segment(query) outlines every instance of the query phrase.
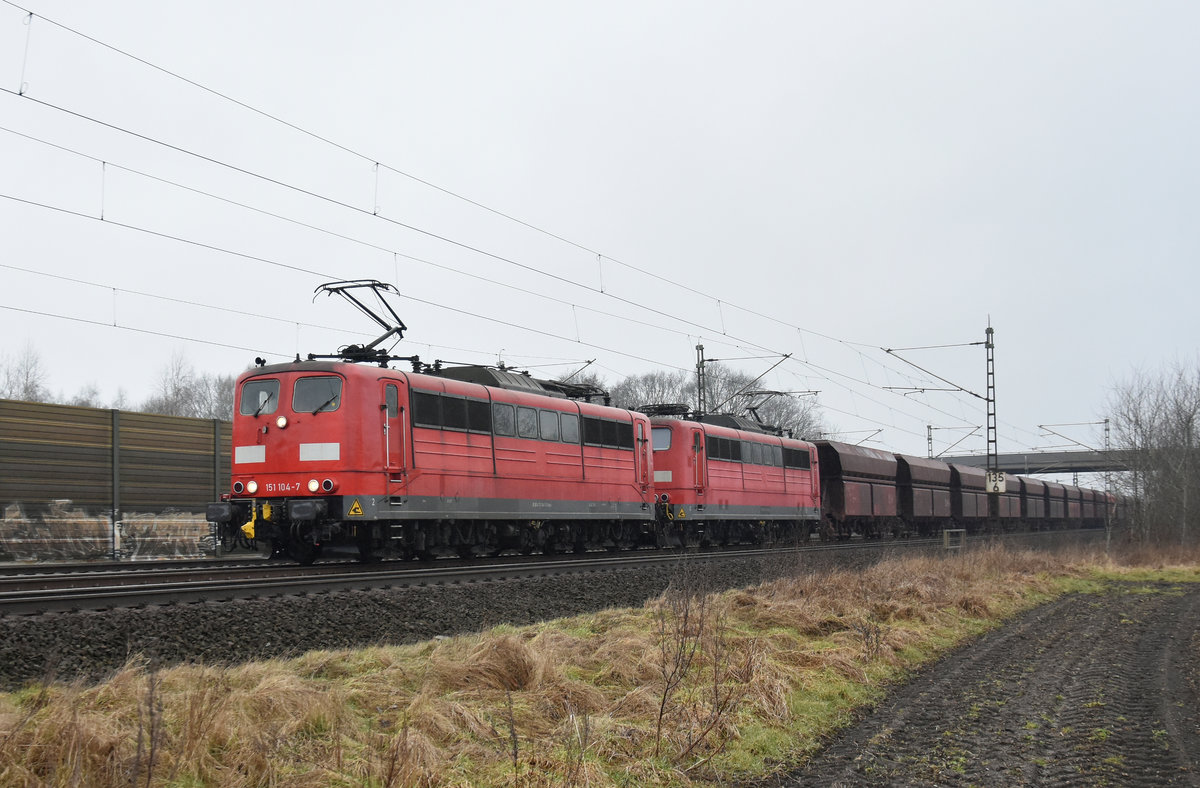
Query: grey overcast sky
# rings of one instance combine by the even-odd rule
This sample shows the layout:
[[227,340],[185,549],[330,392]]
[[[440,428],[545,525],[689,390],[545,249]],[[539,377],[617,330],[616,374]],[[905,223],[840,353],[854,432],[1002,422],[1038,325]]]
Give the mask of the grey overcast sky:
[[[935,379],[880,349],[982,342],[989,319],[994,327],[1000,451],[1063,445],[1037,425],[1097,422],[1114,381],[1197,357],[1200,140],[1200,4],[1193,2],[1044,2],[508,2],[204,2],[2,0],[0,21],[0,353],[9,359],[31,345],[47,364],[50,389],[68,396],[93,383],[106,398],[146,399],[174,354],[204,373],[239,373],[259,354],[274,361],[374,338],[374,327],[340,301],[312,294],[325,280],[375,278],[396,283],[408,335],[394,352],[458,362],[508,362],[548,376],[568,374],[588,360],[609,381],[658,368],[693,369],[696,346],[752,375],[793,354],[763,379],[764,388],[818,391],[826,419],[848,440],[923,456],[929,424],[939,452],[985,422],[984,402],[941,381],[985,393],[985,351],[979,346],[901,352]],[[1055,427],[1086,445],[1100,442],[1098,426]],[[983,451],[982,428],[954,451]]]

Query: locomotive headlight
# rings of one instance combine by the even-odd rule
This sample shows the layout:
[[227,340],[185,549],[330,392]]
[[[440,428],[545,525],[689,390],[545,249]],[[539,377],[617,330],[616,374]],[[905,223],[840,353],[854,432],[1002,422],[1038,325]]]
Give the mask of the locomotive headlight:
[[316,493],[320,488],[320,484],[316,478],[309,480],[307,484],[308,490],[312,493]]
[[233,484],[233,492],[239,495],[244,492],[245,487],[242,482],[238,481]]
[[246,483],[246,489],[248,493],[253,494],[257,493],[258,489],[258,483],[253,480]]
[[276,419],[276,424],[277,428],[282,429],[286,428],[288,421],[285,416],[281,416]]
[[327,493],[332,492],[336,489],[336,483],[331,479],[326,479],[322,481],[321,487],[323,491]]

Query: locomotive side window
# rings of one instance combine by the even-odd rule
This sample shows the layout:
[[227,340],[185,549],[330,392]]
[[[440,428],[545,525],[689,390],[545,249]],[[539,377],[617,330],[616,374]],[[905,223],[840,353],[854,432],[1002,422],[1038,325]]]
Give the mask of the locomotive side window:
[[525,438],[538,438],[538,413],[536,409],[525,407],[518,407],[517,424],[519,436]]
[[516,419],[514,405],[503,403],[493,403],[492,408],[492,416],[493,430],[496,435],[505,436],[514,436],[516,433]]
[[599,446],[603,445],[603,420],[593,417],[584,417],[584,442],[586,445]]
[[542,410],[539,413],[539,430],[541,439],[549,441],[558,441],[559,435],[558,413],[556,411]]
[[783,459],[785,467],[797,469],[810,469],[810,456],[808,451],[803,449],[783,448]]
[[435,394],[413,390],[411,394],[411,398],[413,413],[413,423],[418,426],[441,427],[441,417],[440,398]]
[[577,444],[580,442],[579,422],[579,416],[575,414],[560,413],[561,427],[561,439],[564,443]]
[[670,428],[664,427],[652,427],[652,446],[655,451],[669,450],[671,447],[671,432]]
[[240,415],[249,415],[254,416],[273,413],[278,405],[280,382],[274,379],[261,379],[246,382],[243,387],[240,401],[239,410]]
[[783,467],[783,461],[782,446],[771,446],[772,454],[771,464],[775,467]]
[[492,412],[488,402],[480,400],[468,399],[466,403],[467,411],[467,429],[472,432],[492,433]]
[[342,384],[342,378],[334,376],[320,376],[300,378],[295,382],[292,407],[294,412],[315,414],[319,412],[334,411],[340,407]]
[[386,414],[388,418],[393,418],[397,417],[399,412],[398,391],[398,387],[390,384],[385,387],[385,404]]
[[749,445],[743,452],[743,441],[709,435],[707,439],[707,452],[710,459],[721,460],[733,462],[742,462],[745,456],[745,462],[749,462],[750,450]]
[[449,397],[441,397],[442,414],[443,426],[448,429],[461,430],[467,430],[467,403],[464,399]]
[[[492,410],[489,402],[456,396],[439,394],[414,390],[412,393],[413,425],[453,430],[487,433],[492,433]],[[509,411],[509,422],[511,425],[511,405]]]
[[630,450],[634,448],[634,436],[632,423],[615,421],[593,417],[584,417],[584,445]]

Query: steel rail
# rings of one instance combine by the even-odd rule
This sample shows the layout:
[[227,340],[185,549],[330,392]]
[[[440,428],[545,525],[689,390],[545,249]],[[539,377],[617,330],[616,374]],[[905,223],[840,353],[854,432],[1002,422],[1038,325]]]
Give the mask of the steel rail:
[[[333,563],[305,567],[291,564],[244,565],[146,571],[32,575],[0,578],[0,615],[34,615],[44,613],[253,598],[414,586],[496,581],[513,578],[649,568],[687,561],[717,561],[872,550],[936,548],[943,544],[940,538],[864,541],[728,550],[651,550],[568,556],[549,556],[535,560],[522,556],[481,561],[451,560],[420,563],[392,562],[381,564]],[[967,537],[970,543],[1004,537],[1067,536],[1080,533],[1104,534],[1101,530],[1031,532]]]

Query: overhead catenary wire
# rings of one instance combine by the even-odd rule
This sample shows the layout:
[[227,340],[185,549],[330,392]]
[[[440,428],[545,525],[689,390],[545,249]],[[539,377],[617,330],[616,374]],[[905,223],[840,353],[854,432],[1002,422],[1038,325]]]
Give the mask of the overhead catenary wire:
[[[703,331],[719,332],[712,328],[634,300],[600,290],[594,287],[513,259],[383,215],[371,212],[341,200],[253,171],[93,117],[82,113],[25,95],[18,97],[43,106],[165,148],[302,195],[406,229],[532,273],[547,277],[559,283],[582,289],[643,311],[677,321]],[[0,86],[0,93],[18,96],[12,91]],[[763,350],[767,350],[778,355],[778,351],[760,345]],[[751,344],[749,339],[740,339]]]
[[[350,155],[372,166],[375,173],[382,168],[482,210],[597,257],[599,263],[605,260],[691,293],[714,301],[720,310],[722,304],[738,310],[802,332],[806,332],[833,341],[859,347],[874,347],[867,343],[838,338],[810,328],[802,327],[752,308],[722,299],[644,268],[605,254],[591,247],[489,206],[457,192],[383,162],[377,157],[364,153],[274,114],[155,63],[48,17],[34,12],[10,0],[0,1],[27,14],[30,20],[36,17],[67,32],[177,80]],[[373,202],[371,214],[378,215],[376,179],[376,198]],[[602,269],[599,292],[604,292]],[[723,311],[720,319],[724,322]]]
[[[653,324],[625,314],[618,314],[578,304],[552,295],[457,268],[425,258],[419,257],[278,213],[126,166],[102,160],[95,156],[0,125],[0,130],[28,140],[160,183],[281,221],[411,261],[456,274],[482,282],[570,307],[584,310],[598,315],[684,336],[686,332],[659,324]],[[98,218],[104,219],[102,211]]]
[[[55,104],[26,96],[21,97],[47,107],[134,137],[268,183],[365,215],[408,229],[534,273],[546,276],[554,280],[614,299],[621,303],[687,324],[695,328],[725,335],[725,332],[687,320],[677,315],[658,310],[636,301],[618,296],[610,292],[603,292],[591,286],[519,262],[505,256],[493,253],[373,212],[369,212],[345,202],[214,158],[75,111]],[[775,354],[780,355],[779,351],[748,340],[730,337]],[[868,347],[862,343],[851,343],[826,337],[850,346]],[[0,87],[0,92],[12,94],[10,90]],[[865,385],[878,387],[868,381]]]
[[[126,223],[104,220],[103,224],[145,233],[165,239],[197,246],[208,250],[231,255],[261,263],[278,266],[308,274],[316,274],[326,279],[336,278],[335,274],[318,272],[278,262],[256,255],[252,255]],[[476,317],[498,325],[502,325],[546,337],[561,338],[558,334],[483,315],[477,312],[459,309],[431,300],[400,294],[402,298],[456,314]],[[575,343],[632,359],[670,368],[684,369],[636,354],[579,340]],[[61,212],[68,215],[100,222],[98,218],[82,213],[0,193],[0,198]]]
[[[646,275],[656,277],[658,280],[683,288],[688,291],[712,299],[717,302],[720,309],[722,305],[725,305],[768,319],[795,329],[801,337],[801,342],[803,342],[803,333],[806,332],[852,347],[872,347],[864,343],[855,343],[825,334],[800,327],[788,322],[779,320],[756,310],[748,309],[724,301],[703,293],[682,283],[673,281],[649,271],[628,264],[589,249],[589,248],[544,230],[543,229],[495,210],[431,183],[422,180],[418,178],[413,179],[417,181],[476,206],[502,217],[509,219],[529,228],[545,234],[576,247],[596,254],[598,261],[602,264],[604,260],[608,260],[614,263],[640,272]],[[315,134],[296,125],[262,112],[256,108],[243,102],[239,102],[235,99],[229,99],[251,111],[257,112],[285,124],[294,129],[353,154],[359,156],[377,167],[382,166],[389,170],[406,177],[414,177],[408,174],[387,165],[384,165],[370,157],[365,156],[337,143]],[[432,237],[445,242],[455,244],[463,248],[473,252],[486,255],[517,265],[523,265],[517,261],[513,261],[506,258],[477,248],[472,245],[463,243],[440,235],[427,233]],[[63,28],[71,32],[82,36],[93,42],[127,56],[128,54],[121,50],[91,37],[78,32],[51,20],[46,20]],[[38,102],[43,104],[43,105],[62,110],[88,120],[93,120],[114,129],[122,131],[128,131],[107,123],[90,118],[79,113],[44,102]],[[561,281],[565,282],[606,295],[610,295],[604,292],[603,283],[598,291],[595,289],[585,284],[579,283],[564,277],[555,277]],[[149,62],[133,56],[130,56],[146,65],[164,72],[176,77],[180,76]],[[182,77],[178,77],[200,88],[220,96],[223,98],[230,98],[225,95]],[[177,148],[173,148],[192,155],[198,155],[203,159],[224,166],[231,166],[217,160],[187,151]],[[719,333],[724,334],[724,324],[719,330],[703,326],[697,323],[688,323],[694,327],[708,331],[719,331]],[[385,217],[380,217],[387,221],[391,221],[400,226],[418,232],[427,232],[401,222],[396,222]],[[619,299],[626,303],[641,309],[645,309],[646,305],[639,302],[634,302],[627,299]],[[303,193],[323,199],[329,199],[313,192],[307,190],[299,189]],[[286,188],[295,188],[274,179],[267,178],[267,180],[278,185],[282,185]],[[174,147],[166,143],[139,135],[133,132],[137,136],[159,144],[166,144],[170,147]],[[879,389],[881,387],[869,381],[861,382],[860,383],[869,387]],[[237,171],[251,175],[255,177],[261,177],[241,168],[233,167]],[[355,210],[360,210],[351,205],[337,201],[333,202]],[[555,276],[546,272],[535,269],[531,269],[542,275]],[[7,4],[15,8],[22,8],[7,0],[2,0]],[[29,96],[20,94],[24,98],[37,101],[37,99],[31,99]],[[500,284],[486,278],[484,280],[494,284]],[[665,315],[674,319],[678,319],[678,316],[672,315]],[[722,310],[721,317],[721,322],[724,323],[724,315]],[[857,351],[862,358],[867,358],[859,351]],[[673,329],[665,329],[674,331],[677,333],[684,333]],[[917,418],[908,414],[904,414],[910,418]],[[208,248],[216,249],[218,247],[208,246]],[[171,237],[165,234],[160,234],[164,237]],[[962,390],[966,393],[972,393],[964,389]],[[927,403],[922,403],[927,407],[929,407]],[[30,11],[31,18],[34,16]],[[356,240],[352,239],[347,237],[348,240]],[[202,246],[207,246],[203,244],[198,244]],[[658,364],[660,362],[650,362]],[[889,369],[885,365],[884,369]],[[680,369],[678,366],[673,368]],[[750,340],[741,340],[748,342]],[[882,404],[872,400],[878,404]],[[373,209],[377,206],[372,206]]]
[[[130,224],[104,219],[103,224],[143,233],[173,241],[197,246],[211,251],[231,255],[269,265],[277,266],[327,279],[336,277],[334,273],[317,271],[297,266],[293,266],[256,255],[252,255]],[[435,301],[408,296],[402,296],[409,300],[458,314],[477,317],[498,324],[549,337],[560,338],[558,334],[533,328],[464,310],[460,310]],[[685,368],[623,351],[585,342],[579,344],[659,366],[687,372]],[[836,375],[870,387],[878,387],[831,369],[800,359],[791,358],[787,359],[826,373],[820,377],[851,392],[850,388],[833,380],[827,375]],[[101,221],[98,217],[4,194],[0,194],[4,198],[90,220]],[[861,414],[838,410],[823,403],[822,407],[856,417],[861,420],[870,420]],[[889,407],[875,399],[859,393],[866,400],[885,409]],[[898,411],[911,420],[921,423],[922,419],[916,415]],[[878,422],[912,435],[919,434],[887,423]],[[945,415],[954,416],[937,408],[931,408]],[[289,354],[276,354],[283,358]],[[42,313],[52,317],[51,313]],[[220,343],[204,342],[219,345]],[[156,332],[143,331],[152,334]]]

